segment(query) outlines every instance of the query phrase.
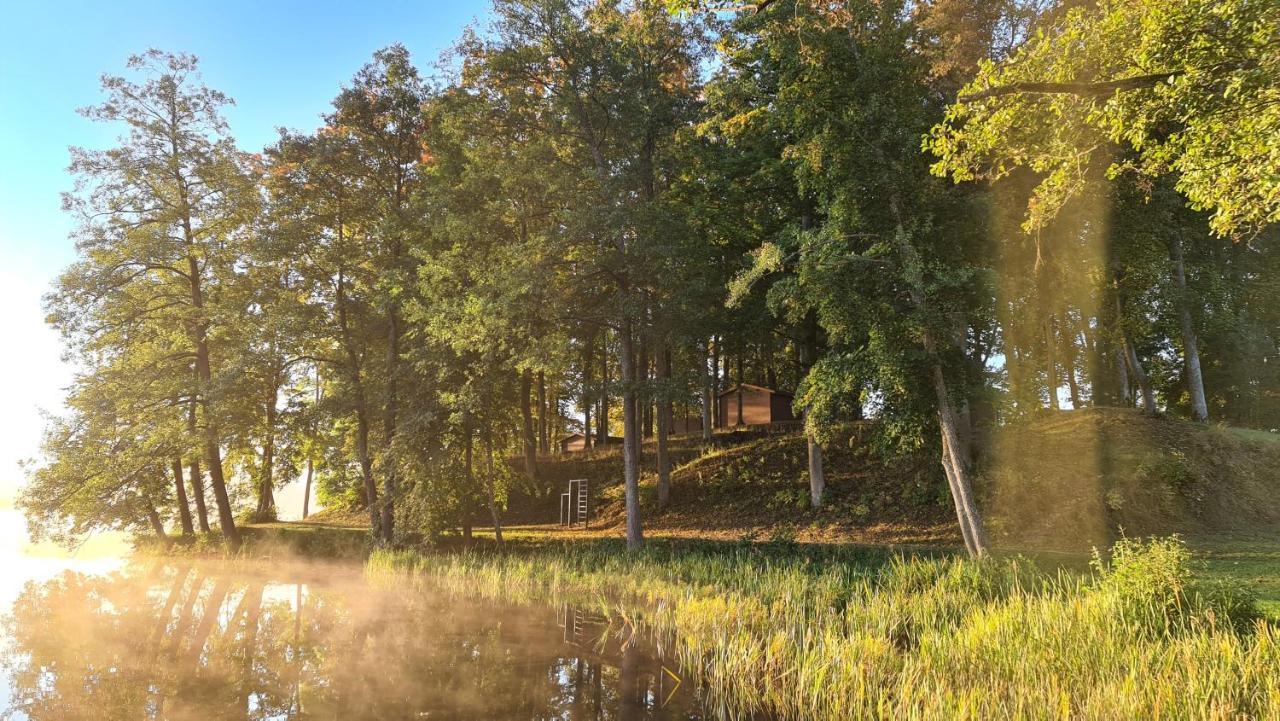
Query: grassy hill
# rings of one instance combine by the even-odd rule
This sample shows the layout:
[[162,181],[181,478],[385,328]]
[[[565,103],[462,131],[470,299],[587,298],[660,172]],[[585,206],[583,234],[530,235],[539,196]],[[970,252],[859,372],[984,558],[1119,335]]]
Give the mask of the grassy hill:
[[[1280,435],[1145,416],[1136,411],[1098,408],[1045,414],[995,432],[978,450],[978,487],[995,544],[1005,547],[1078,551],[1109,544],[1119,535],[1211,534],[1262,535],[1280,533]],[[647,468],[641,482],[646,531],[652,535],[735,540],[917,544],[953,544],[959,539],[938,461],[932,454],[885,458],[869,450],[866,426],[852,426],[827,447],[827,504],[821,509],[809,509],[806,448],[800,433],[750,438],[718,437],[715,445],[705,448],[696,437],[674,441],[671,505],[657,509],[654,474]],[[596,495],[597,532],[602,535],[621,533],[623,518],[620,448],[612,447],[541,460],[540,471],[547,488],[536,498],[512,497],[512,521],[543,525],[556,519],[558,495],[570,478],[590,478]],[[645,467],[652,465],[653,443],[644,444]]]
[[[1204,576],[1244,583],[1256,593],[1266,614],[1280,617],[1280,435],[1142,416],[1138,411],[1090,409],[1043,415],[1003,430],[981,443],[977,480],[993,541],[999,551],[1035,555],[1054,565],[1083,566],[1092,548],[1106,548],[1122,533],[1132,536],[1180,534],[1188,538]],[[671,503],[664,509],[656,508],[655,477],[647,471],[641,480],[645,533],[661,548],[733,550],[743,541],[813,543],[804,554],[845,553],[852,543],[880,547],[860,550],[881,555],[891,546],[935,556],[961,546],[937,458],[929,455],[883,458],[869,449],[867,425],[848,427],[827,449],[827,505],[817,511],[808,507],[806,446],[800,433],[759,437],[737,434],[717,435],[714,445],[704,446],[698,437],[674,440]],[[506,537],[520,547],[546,547],[547,542],[621,538],[624,526],[620,447],[539,459],[542,487],[536,495],[514,492],[505,515]],[[361,556],[367,549],[367,517],[364,511],[327,510],[302,522],[247,525],[246,532],[257,548],[318,557]],[[562,530],[556,525],[559,493],[575,478],[591,479],[597,512],[591,530]],[[644,464],[652,466],[653,445],[644,445]]]

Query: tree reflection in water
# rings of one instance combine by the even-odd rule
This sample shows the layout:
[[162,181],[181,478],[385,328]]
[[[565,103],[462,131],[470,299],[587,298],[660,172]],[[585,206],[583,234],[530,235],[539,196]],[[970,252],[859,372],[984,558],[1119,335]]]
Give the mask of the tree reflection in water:
[[495,604],[422,592],[375,588],[350,569],[272,567],[270,579],[252,567],[201,564],[197,566],[131,566],[110,576],[65,575],[26,587],[4,619],[3,671],[11,690],[6,718],[43,720],[106,719],[698,719],[701,705],[692,683],[681,685],[673,669],[644,638],[573,608]]

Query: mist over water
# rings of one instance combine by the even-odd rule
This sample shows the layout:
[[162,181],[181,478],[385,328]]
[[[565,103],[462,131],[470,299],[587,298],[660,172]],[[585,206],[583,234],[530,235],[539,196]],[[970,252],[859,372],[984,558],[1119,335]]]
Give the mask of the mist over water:
[[698,691],[648,638],[598,616],[589,607],[521,605],[486,602],[367,581],[358,567],[287,562],[172,562],[141,559],[87,567],[30,565],[55,570],[12,579],[0,621],[0,697],[6,719],[696,719],[705,717]]

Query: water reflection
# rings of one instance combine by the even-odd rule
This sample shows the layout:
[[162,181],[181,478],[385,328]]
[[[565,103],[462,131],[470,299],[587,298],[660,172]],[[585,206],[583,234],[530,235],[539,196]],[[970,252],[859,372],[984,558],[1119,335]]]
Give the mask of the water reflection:
[[701,702],[691,684],[681,684],[673,665],[645,640],[580,608],[506,605],[460,599],[424,592],[372,587],[353,570],[309,567],[263,569],[214,565],[144,567],[132,565],[105,577],[70,573],[26,585],[5,618],[2,670],[11,690],[6,718],[28,719],[697,719]]

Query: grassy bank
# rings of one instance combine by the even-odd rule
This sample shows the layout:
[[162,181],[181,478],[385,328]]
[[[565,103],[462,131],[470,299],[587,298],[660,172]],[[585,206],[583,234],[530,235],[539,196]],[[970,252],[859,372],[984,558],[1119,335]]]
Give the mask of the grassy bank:
[[1195,575],[1189,550],[1177,541],[1118,544],[1110,562],[1086,573],[1045,573],[1024,559],[1005,559],[979,564],[946,555],[905,557],[865,548],[806,548],[778,544],[752,547],[655,543],[640,554],[627,554],[615,543],[548,544],[505,550],[449,552],[376,551],[368,561],[369,574],[487,596],[593,603],[669,639],[687,669],[697,673],[711,700],[733,717],[762,711],[793,719],[900,718],[1270,718],[1280,716],[1280,628],[1260,619],[1251,599],[1234,584]]
[[[243,543],[239,557],[267,560],[275,558],[296,558],[327,561],[362,561],[367,557],[370,546],[370,535],[367,527],[308,520],[237,524]],[[229,555],[223,539],[216,529],[210,533],[187,538],[171,536],[168,543],[159,543],[152,535],[134,539],[135,550],[144,554],[174,557],[211,558],[225,558]]]

